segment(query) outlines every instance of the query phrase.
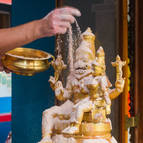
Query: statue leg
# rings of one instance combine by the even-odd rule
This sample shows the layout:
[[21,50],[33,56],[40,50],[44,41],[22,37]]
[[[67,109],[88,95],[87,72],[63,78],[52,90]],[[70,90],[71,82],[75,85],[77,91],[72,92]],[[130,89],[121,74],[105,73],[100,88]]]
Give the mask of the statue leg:
[[73,113],[72,111],[70,122],[73,123],[68,127],[63,130],[63,133],[71,134],[75,134],[79,132],[79,128],[83,118],[84,113],[87,112],[91,111],[93,107],[93,105],[92,101],[88,100],[90,99],[88,97],[87,100],[83,100],[76,104],[73,109]]
[[[42,123],[42,140],[38,143],[52,143],[51,135],[52,135],[54,127],[55,127],[57,121],[56,117],[59,115],[60,115],[64,114],[63,115],[67,114],[67,115],[71,113],[71,109],[73,108],[73,103],[71,101],[67,100],[65,103],[60,106],[55,106],[51,108],[46,110],[43,112]],[[60,121],[59,119],[58,121]]]
[[55,106],[51,108],[46,110],[43,112],[42,123],[42,140],[38,143],[52,143],[52,139],[51,138],[52,132],[54,125],[54,115],[59,113],[59,114],[61,113],[60,108],[61,107]]
[[[74,119],[75,117],[75,121],[77,124],[81,124],[81,121],[82,123],[84,113],[87,112],[91,111],[93,107],[93,102],[89,100],[87,101],[82,103],[78,105],[75,109],[75,115]],[[71,121],[72,123],[72,120]]]

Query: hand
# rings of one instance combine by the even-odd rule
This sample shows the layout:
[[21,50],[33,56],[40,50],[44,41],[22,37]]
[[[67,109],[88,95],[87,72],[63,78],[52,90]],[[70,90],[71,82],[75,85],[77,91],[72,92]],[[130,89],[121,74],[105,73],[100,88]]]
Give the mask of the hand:
[[9,73],[10,73],[10,70],[6,69],[3,65],[1,60],[1,56],[0,59],[0,72],[6,71],[4,72]]
[[64,89],[61,81],[57,81],[55,85],[55,94],[56,98],[60,101],[64,101],[66,99],[63,97],[64,91]]
[[55,85],[55,88],[58,89],[63,90],[63,86],[61,81],[57,81]]
[[80,11],[74,8],[70,7],[66,7],[62,8],[59,8],[52,11],[46,16],[42,19],[41,20],[40,37],[53,36],[57,34],[62,34],[66,33],[67,29],[69,28],[72,23],[74,23],[75,19],[74,16],[79,16],[81,15]]
[[56,82],[55,78],[52,76],[50,76],[49,82],[52,89],[55,90],[55,86]]

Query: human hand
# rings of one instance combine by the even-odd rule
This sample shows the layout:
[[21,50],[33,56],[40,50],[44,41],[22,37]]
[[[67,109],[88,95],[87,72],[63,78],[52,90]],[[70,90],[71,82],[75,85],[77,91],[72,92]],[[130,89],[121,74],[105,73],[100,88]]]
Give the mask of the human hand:
[[62,8],[58,8],[52,11],[46,16],[42,19],[40,21],[40,32],[39,34],[40,38],[48,36],[49,38],[49,36],[53,36],[57,34],[62,34],[66,33],[67,29],[69,28],[72,23],[74,23],[75,19],[74,16],[81,16],[81,14],[79,10],[71,7],[66,7]]
[[1,60],[1,56],[0,59],[0,72],[6,71],[4,72],[9,73],[10,73],[10,70],[6,69],[3,65]]

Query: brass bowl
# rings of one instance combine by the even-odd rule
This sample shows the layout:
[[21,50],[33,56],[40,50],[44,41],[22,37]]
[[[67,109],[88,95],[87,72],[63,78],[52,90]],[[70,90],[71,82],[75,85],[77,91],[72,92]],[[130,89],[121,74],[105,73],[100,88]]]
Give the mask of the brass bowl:
[[44,71],[48,69],[51,63],[54,59],[54,57],[50,54],[43,51],[27,48],[17,48],[7,52],[2,58],[2,62],[4,66],[5,67],[14,73],[21,75],[30,76],[31,76],[37,73]]

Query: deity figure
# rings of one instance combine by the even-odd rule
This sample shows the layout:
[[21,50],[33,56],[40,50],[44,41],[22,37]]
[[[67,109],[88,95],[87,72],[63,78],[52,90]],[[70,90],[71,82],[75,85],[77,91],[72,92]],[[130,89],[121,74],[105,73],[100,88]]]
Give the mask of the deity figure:
[[96,53],[95,48],[95,36],[89,27],[81,36],[82,40],[80,46],[76,49],[75,53],[74,66],[73,70],[68,74],[66,86],[64,89],[62,82],[59,79],[59,75],[66,66],[62,60],[61,56],[58,56],[56,60],[52,64],[55,70],[55,75],[50,77],[49,81],[53,90],[55,91],[55,95],[57,99],[65,102],[60,106],[55,106],[48,109],[43,112],[42,127],[42,139],[39,143],[91,143],[117,143],[115,139],[111,135],[111,121],[106,116],[111,113],[110,109],[111,105],[111,100],[119,96],[120,93],[123,92],[124,84],[125,80],[122,76],[122,68],[126,63],[121,61],[118,55],[115,62],[111,64],[116,68],[116,79],[115,88],[111,90],[111,84],[106,74],[105,55],[103,48],[100,46]]

